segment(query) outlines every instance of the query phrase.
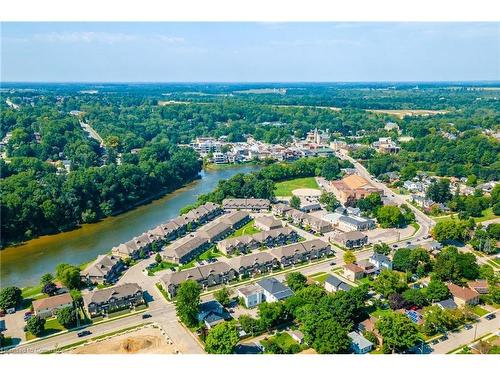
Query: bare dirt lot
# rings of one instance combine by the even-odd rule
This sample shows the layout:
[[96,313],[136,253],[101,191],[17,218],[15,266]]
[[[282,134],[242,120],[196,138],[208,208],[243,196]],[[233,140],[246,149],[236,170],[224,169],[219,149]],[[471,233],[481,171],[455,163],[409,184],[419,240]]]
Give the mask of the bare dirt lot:
[[127,333],[98,342],[93,342],[87,345],[73,349],[69,354],[174,354],[176,350],[175,344],[168,344],[165,338],[159,329],[152,327],[147,327],[136,331]]

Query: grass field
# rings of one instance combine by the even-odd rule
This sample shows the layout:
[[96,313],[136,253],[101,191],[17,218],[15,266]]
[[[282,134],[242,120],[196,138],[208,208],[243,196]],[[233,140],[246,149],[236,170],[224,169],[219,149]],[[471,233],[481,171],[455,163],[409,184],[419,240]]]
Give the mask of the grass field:
[[[493,213],[492,209],[491,207],[483,211],[482,216],[478,217],[474,217],[474,219],[477,223],[485,221],[494,219],[500,217]],[[437,222],[438,222],[450,219],[452,217],[458,219],[458,214],[453,214],[451,215],[443,216],[435,218],[433,219]]]
[[254,227],[254,220],[251,220],[246,224],[242,227],[237,230],[231,235],[227,238],[238,237],[244,235],[249,235],[254,234],[260,232],[260,230],[259,229]]
[[307,177],[305,178],[299,178],[282,182],[276,183],[276,187],[275,194],[277,196],[291,196],[293,190],[303,188],[318,189],[319,187],[314,177]]
[[204,252],[190,262],[183,265],[179,266],[178,271],[194,267],[196,262],[199,261],[206,261],[207,259],[214,258],[218,257],[225,254],[220,253],[215,247],[216,246],[212,246]]

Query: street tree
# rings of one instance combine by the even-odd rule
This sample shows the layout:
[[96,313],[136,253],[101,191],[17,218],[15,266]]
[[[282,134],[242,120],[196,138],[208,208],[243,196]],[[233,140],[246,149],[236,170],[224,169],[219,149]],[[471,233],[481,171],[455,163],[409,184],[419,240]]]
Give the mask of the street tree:
[[383,339],[383,345],[392,353],[403,351],[414,346],[419,341],[419,335],[417,327],[406,315],[393,312],[382,316],[376,324],[376,327]]
[[301,289],[305,287],[307,284],[307,279],[302,273],[298,272],[292,272],[286,275],[286,282],[292,291],[296,292]]
[[199,310],[201,289],[198,283],[192,280],[188,280],[181,283],[179,287],[177,292],[176,305],[176,309],[177,315],[181,321],[189,327],[195,327],[198,323],[198,318],[197,320]]
[[207,353],[212,354],[232,354],[239,340],[238,330],[234,322],[227,321],[217,325],[210,330],[205,340],[205,349]]
[[351,264],[355,263],[357,259],[356,258],[355,254],[350,250],[346,250],[344,254],[343,259],[346,264]]
[[229,289],[225,286],[224,287],[214,292],[214,296],[215,298],[220,304],[224,306],[228,306],[231,302],[230,294],[231,294]]
[[27,325],[26,326],[28,331],[33,335],[37,337],[38,337],[43,334],[45,330],[45,326],[46,320],[38,316],[33,316],[27,321]]

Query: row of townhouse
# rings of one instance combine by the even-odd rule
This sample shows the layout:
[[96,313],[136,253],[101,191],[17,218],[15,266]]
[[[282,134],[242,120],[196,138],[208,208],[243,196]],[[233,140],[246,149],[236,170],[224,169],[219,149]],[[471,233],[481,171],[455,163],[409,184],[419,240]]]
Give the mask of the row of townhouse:
[[130,308],[131,309],[137,306],[145,303],[142,288],[136,283],[126,283],[108,288],[97,290],[84,296],[84,306],[91,318],[92,317],[108,314],[112,312]]
[[222,206],[225,211],[244,210],[258,212],[268,211],[270,206],[270,201],[267,199],[245,198],[228,198],[223,200]]
[[290,207],[290,206],[282,204],[278,204],[272,207],[272,211],[275,215],[282,216],[287,220],[300,227],[308,227],[316,233],[325,233],[333,230],[331,223],[322,219],[320,219],[311,215]]
[[181,283],[188,280],[193,280],[197,282],[204,288],[230,282],[235,279],[250,277],[271,271],[273,269],[283,267],[283,268],[320,258],[332,254],[333,250],[329,244],[319,239],[316,239],[272,249],[267,252],[261,252],[240,257],[230,259],[228,263],[224,262],[217,262],[199,267],[163,275],[160,279],[161,285],[171,298],[175,297],[178,288]]
[[127,242],[112,248],[112,255],[122,258],[129,258],[136,259],[140,257],[141,251],[150,251],[153,244],[157,243],[160,246],[184,235],[189,231],[212,220],[223,213],[221,207],[213,203],[209,202],[194,209],[183,215],[177,217]]
[[116,280],[119,276],[124,267],[123,261],[119,258],[113,255],[99,255],[95,261],[93,262],[80,273],[81,278],[83,282],[94,284],[101,283],[111,283]]
[[247,235],[226,239],[219,242],[217,246],[219,250],[227,255],[231,255],[235,253],[247,253],[259,248],[264,247],[270,248],[284,245],[289,242],[296,242],[300,240],[300,236],[295,231],[288,227],[281,227],[283,228],[274,229],[257,233],[252,235]]
[[188,263],[206,250],[211,246],[229,235],[249,221],[251,219],[247,212],[237,211],[226,214],[221,217],[215,222],[209,224],[201,228],[197,231],[165,247],[162,252],[163,259],[170,262],[182,264]]

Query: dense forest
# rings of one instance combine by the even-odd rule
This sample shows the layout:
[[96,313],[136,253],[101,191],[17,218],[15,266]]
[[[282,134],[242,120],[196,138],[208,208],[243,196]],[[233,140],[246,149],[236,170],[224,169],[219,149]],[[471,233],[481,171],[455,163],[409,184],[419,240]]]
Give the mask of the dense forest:
[[[497,93],[489,83],[473,84],[450,83],[442,84],[383,83],[379,84],[116,84],[4,84],[0,96],[0,136],[3,140],[0,163],[1,237],[2,245],[68,229],[120,212],[154,196],[175,189],[196,177],[201,168],[197,155],[190,148],[180,147],[198,136],[227,137],[227,141],[244,141],[248,135],[268,143],[283,143],[302,138],[313,129],[328,130],[331,140],[341,138],[350,143],[370,143],[382,136],[398,137],[397,132],[383,130],[387,121],[396,121],[404,134],[415,138],[403,144],[401,154],[386,156],[367,152],[364,158],[370,171],[377,176],[388,171],[424,170],[445,176],[474,176],[481,180],[499,179],[499,141],[484,134],[484,130],[498,131],[500,116]],[[267,166],[257,174],[236,177],[247,192],[237,194],[231,190],[232,181],[221,184],[212,199],[218,201],[224,196],[273,196],[273,182],[287,178],[322,174],[321,166],[304,163],[299,171],[284,167]],[[431,109],[448,111],[434,116],[397,118],[388,114],[369,112],[365,109]],[[88,136],[80,121],[90,125],[103,139],[102,143]]]

